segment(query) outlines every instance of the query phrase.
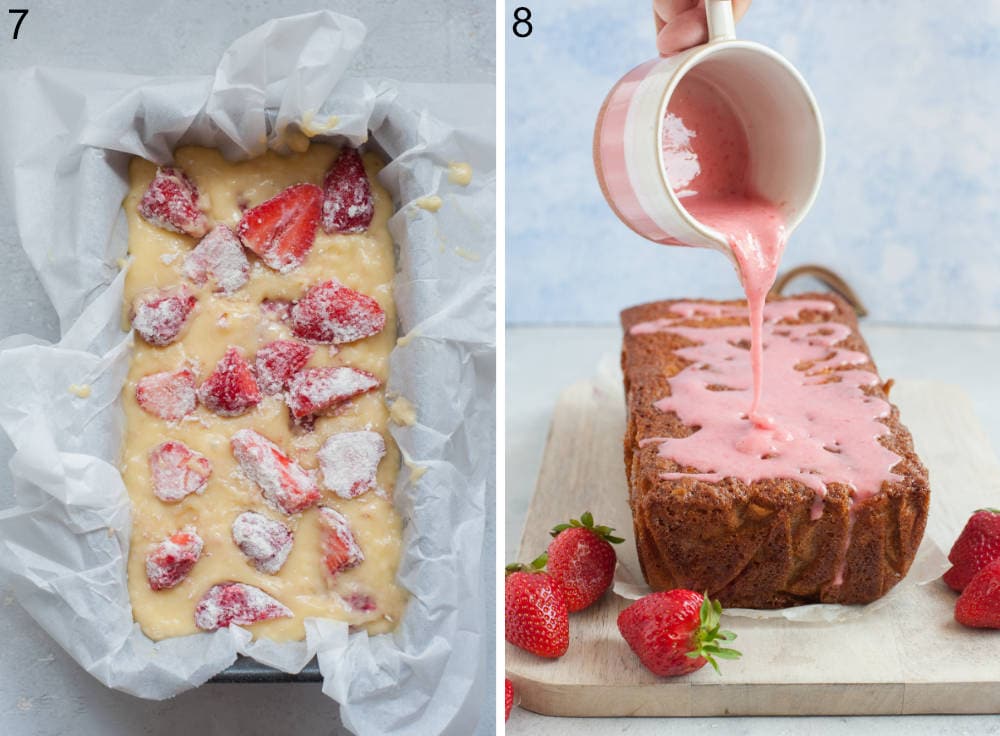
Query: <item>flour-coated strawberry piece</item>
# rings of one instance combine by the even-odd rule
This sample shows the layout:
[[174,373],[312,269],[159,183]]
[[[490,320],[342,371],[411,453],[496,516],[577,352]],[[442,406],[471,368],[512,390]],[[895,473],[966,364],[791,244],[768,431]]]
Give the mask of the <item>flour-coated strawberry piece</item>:
[[212,471],[211,463],[206,457],[192,450],[181,441],[170,440],[162,443],[149,452],[149,463],[154,495],[161,500],[169,503],[176,502],[193,493],[203,493]]
[[246,511],[235,518],[231,529],[233,540],[244,555],[248,557],[257,569],[267,574],[276,574],[284,564],[293,546],[293,532],[287,525],[256,512]]
[[364,555],[354,536],[347,519],[340,513],[331,507],[319,507],[319,519],[322,530],[321,547],[326,568],[333,575],[361,564],[365,560]]
[[256,353],[255,363],[257,382],[264,395],[274,395],[285,389],[294,375],[305,366],[314,352],[314,348],[294,340],[275,340],[261,347]]
[[237,234],[245,246],[258,255],[267,266],[281,273],[287,273],[300,266],[313,246],[319,222],[323,197],[322,190],[311,184],[297,184],[286,189],[271,199],[245,212],[237,227]]
[[268,320],[281,323],[286,323],[290,321],[292,302],[288,300],[280,299],[265,299],[260,304],[260,309],[263,317]]
[[145,376],[136,383],[136,398],[139,406],[148,413],[170,422],[177,422],[197,407],[197,393],[195,385],[195,376],[191,370],[185,368],[172,372],[161,372]]
[[332,491],[342,498],[351,499],[363,494],[375,485],[377,469],[386,452],[385,440],[380,433],[371,431],[358,431],[356,432],[342,432],[330,436],[317,453],[322,475],[322,484],[328,490]]
[[153,346],[162,347],[174,342],[183,330],[197,302],[197,298],[185,284],[180,286],[152,290],[141,293],[134,299],[129,315],[133,329],[143,340]]
[[380,385],[380,381],[371,373],[349,367],[335,367],[307,368],[296,374],[290,382],[286,396],[286,401],[294,417],[298,418],[316,414],[331,408],[376,388]]
[[385,326],[386,316],[384,311],[375,299],[345,286],[334,278],[313,286],[291,307],[291,325],[293,333],[298,338],[314,342],[340,344],[353,342],[380,333]]
[[202,237],[210,228],[209,222],[203,210],[207,207],[207,202],[199,192],[193,181],[181,170],[173,167],[160,167],[138,205],[138,211],[141,216],[155,226],[194,237]]
[[261,488],[264,497],[269,503],[287,514],[296,514],[318,503],[321,494],[311,474],[285,454],[278,446],[262,435],[250,429],[242,429],[231,437],[231,449],[244,474]]
[[205,631],[212,631],[232,625],[245,626],[268,620],[293,617],[293,612],[279,601],[255,586],[237,582],[227,582],[212,586],[201,598],[195,608],[195,623],[198,628]]
[[326,233],[357,233],[365,231],[369,228],[374,214],[374,203],[371,188],[361,156],[356,149],[345,147],[341,151],[324,178],[323,188],[322,227]]
[[200,387],[198,394],[201,401],[208,409],[221,416],[238,416],[253,408],[261,401],[262,396],[251,367],[238,348],[230,346],[213,370]]
[[146,556],[145,567],[149,585],[152,590],[159,591],[175,587],[186,577],[199,559],[203,549],[204,543],[193,527],[187,526],[157,544]]
[[215,292],[230,295],[246,284],[250,276],[250,265],[240,241],[227,225],[220,224],[210,231],[184,259],[183,274],[198,286],[203,286],[211,281]]

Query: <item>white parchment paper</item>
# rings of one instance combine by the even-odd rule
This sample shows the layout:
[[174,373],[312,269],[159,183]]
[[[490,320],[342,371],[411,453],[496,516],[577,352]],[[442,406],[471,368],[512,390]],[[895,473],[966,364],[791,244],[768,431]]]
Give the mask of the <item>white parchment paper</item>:
[[[344,77],[344,71],[365,37],[365,27],[353,18],[322,12],[271,21],[232,43],[213,77],[156,78],[36,68],[0,76],[0,185],[14,209],[20,240],[59,316],[63,337],[53,346],[22,334],[0,343],[0,424],[17,449],[11,463],[17,506],[0,513],[0,573],[25,609],[87,670],[106,685],[146,698],[166,698],[203,683],[243,654],[293,673],[317,654],[326,693],[341,703],[344,724],[358,733],[401,734],[469,733],[479,711],[485,620],[480,564],[487,492],[493,482],[495,343],[495,158],[491,123],[485,135],[441,122],[428,113],[418,94],[450,98],[460,121],[483,116],[461,87],[418,86]],[[377,147],[392,160],[380,176],[399,209],[389,223],[399,254],[395,291],[403,332],[413,337],[392,353],[388,392],[408,397],[419,408],[417,425],[392,429],[406,459],[428,470],[414,485],[404,467],[395,495],[406,525],[400,580],[413,596],[396,634],[371,638],[333,620],[306,620],[307,640],[299,643],[252,642],[249,632],[238,627],[153,643],[133,623],[126,584],[130,505],[117,465],[123,426],[119,401],[132,342],[119,328],[124,277],[117,262],[126,254],[127,233],[121,203],[127,189],[127,164],[133,154],[164,165],[179,144],[217,146],[228,158],[247,159],[270,147],[285,152],[285,130],[302,122],[332,139]],[[446,165],[454,160],[470,163],[474,178],[467,188],[448,181]],[[436,214],[412,206],[414,199],[430,194],[442,196],[445,206]],[[85,399],[67,390],[73,383],[92,387]]]

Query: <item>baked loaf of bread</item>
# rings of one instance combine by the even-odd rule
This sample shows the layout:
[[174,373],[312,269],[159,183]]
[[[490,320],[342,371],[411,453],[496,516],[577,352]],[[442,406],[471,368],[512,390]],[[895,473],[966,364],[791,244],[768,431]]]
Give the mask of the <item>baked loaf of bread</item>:
[[[633,335],[631,328],[640,323],[665,318],[678,319],[670,310],[673,300],[635,306],[621,313],[625,333],[622,358],[628,417],[624,453],[638,554],[646,580],[654,590],[685,588],[708,592],[729,607],[776,608],[812,603],[867,603],[882,596],[906,575],[924,533],[929,501],[928,473],[915,453],[910,433],[900,422],[896,406],[883,421],[890,431],[878,441],[900,458],[891,471],[898,477],[859,502],[852,500],[849,486],[829,481],[820,517],[814,519],[816,493],[798,480],[773,478],[746,483],[730,476],[714,482],[688,477],[663,479],[665,473],[705,470],[680,467],[659,452],[657,438],[689,437],[698,428],[685,425],[674,412],[661,412],[653,403],[672,393],[668,380],[690,364],[675,352],[693,343],[666,330]],[[803,311],[785,324],[838,322],[851,328],[848,337],[836,345],[869,356],[868,362],[856,368],[877,373],[851,307],[836,296],[812,294],[794,298],[832,301],[832,311]],[[673,323],[690,327],[722,327],[739,323],[732,317],[699,315]],[[888,384],[880,383],[861,390],[887,401]],[[705,302],[739,307],[746,302]],[[725,467],[714,468],[725,477]]]

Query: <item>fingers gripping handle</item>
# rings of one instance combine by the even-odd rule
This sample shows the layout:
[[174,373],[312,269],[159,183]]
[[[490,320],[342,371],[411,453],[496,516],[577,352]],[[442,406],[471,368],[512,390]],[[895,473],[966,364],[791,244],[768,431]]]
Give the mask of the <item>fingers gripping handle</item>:
[[706,0],[706,9],[709,43],[726,40],[735,40],[735,25],[732,4],[731,0]]

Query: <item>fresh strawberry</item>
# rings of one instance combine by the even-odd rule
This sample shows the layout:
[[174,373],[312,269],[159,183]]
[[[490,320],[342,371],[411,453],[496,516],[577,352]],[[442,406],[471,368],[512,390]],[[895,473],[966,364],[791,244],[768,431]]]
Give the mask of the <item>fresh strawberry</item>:
[[147,375],[138,381],[136,389],[136,398],[140,407],[148,413],[170,422],[178,421],[195,409],[197,404],[197,394],[195,386],[195,375],[187,368],[172,372],[163,372]]
[[374,214],[374,206],[371,188],[360,154],[356,149],[344,147],[326,175],[323,184],[322,225],[325,232],[356,233],[368,230]]
[[198,628],[207,631],[212,631],[235,624],[242,626],[273,619],[294,617],[292,611],[262,590],[253,586],[236,582],[227,582],[213,586],[202,596],[195,609],[195,623]]
[[544,569],[547,557],[543,554],[528,566],[517,564],[508,565],[505,583],[505,632],[506,640],[522,649],[542,657],[557,658],[565,654],[569,644],[569,623],[567,606],[561,587]]
[[339,344],[352,342],[378,333],[384,328],[386,316],[380,305],[373,298],[349,288],[333,279],[312,286],[291,308],[291,325],[293,333],[296,337],[314,342]]
[[320,217],[323,194],[319,188],[311,184],[297,184],[286,189],[271,199],[245,212],[237,228],[237,233],[245,246],[258,255],[267,266],[282,273],[286,273],[300,266],[313,246]]
[[184,275],[198,286],[203,286],[211,280],[214,285],[213,290],[229,296],[246,284],[250,276],[250,265],[240,241],[227,225],[221,224],[210,231],[186,257],[183,268]]
[[571,613],[584,609],[600,598],[612,583],[617,560],[613,545],[625,541],[611,534],[615,529],[604,526],[595,526],[590,512],[586,512],[578,519],[573,519],[567,524],[560,524],[553,528],[551,534],[554,538],[547,549],[548,559],[547,568],[549,573],[563,588],[568,609]]
[[172,343],[180,334],[198,300],[186,285],[181,286],[149,291],[139,294],[133,302],[130,312],[130,321],[137,334],[146,342],[154,346],[162,347]]
[[512,682],[508,679],[505,678],[505,722],[509,720],[510,713],[514,704],[514,690]]
[[376,388],[380,385],[380,381],[373,375],[365,371],[343,366],[305,369],[296,374],[289,384],[286,401],[294,417],[299,418],[316,414]]
[[203,547],[203,541],[198,535],[193,527],[188,526],[165,539],[157,545],[147,554],[145,565],[148,582],[151,589],[157,591],[175,587],[188,575],[200,557]]
[[226,351],[211,373],[199,388],[199,398],[208,409],[222,416],[238,416],[253,408],[261,401],[262,396],[250,365],[243,357],[239,349],[231,346]]
[[977,573],[992,561],[1000,557],[1000,509],[985,508],[976,511],[969,519],[950,552],[948,558],[953,565],[943,576],[944,582],[955,591],[961,592]]
[[153,225],[175,232],[189,235],[193,237],[202,237],[209,229],[209,221],[202,210],[207,204],[195,185],[181,170],[170,167],[157,168],[156,174],[143,196],[138,207],[139,214]]
[[192,450],[182,442],[171,440],[161,443],[149,453],[149,463],[154,495],[164,502],[176,502],[193,493],[203,493],[212,471],[211,463],[206,457]]
[[279,393],[287,387],[292,377],[308,362],[314,351],[312,347],[293,340],[275,340],[261,347],[256,353],[255,364],[258,385],[265,396]]
[[380,433],[371,431],[358,431],[356,432],[343,432],[330,436],[317,453],[322,473],[323,486],[345,499],[354,498],[366,492],[375,484],[378,465],[386,452],[385,440]]
[[293,531],[284,524],[259,513],[248,511],[237,516],[232,525],[232,537],[237,546],[253,563],[256,569],[267,574],[276,574],[284,564],[292,548],[293,542]]
[[360,547],[357,542],[346,518],[334,509],[329,507],[319,507],[319,521],[324,531],[321,544],[325,564],[330,574],[335,575],[344,570],[352,568],[362,563],[365,558]]
[[996,559],[981,569],[966,586],[956,603],[955,620],[968,627],[1000,629],[1000,559]]
[[281,451],[279,447],[262,435],[250,429],[244,429],[235,433],[231,439],[232,451],[244,474],[261,488],[265,499],[286,514],[300,513],[320,500],[320,492],[310,474]]
[[719,673],[716,658],[735,659],[741,656],[738,651],[721,646],[737,638],[733,632],[720,630],[721,605],[694,591],[678,589],[650,594],[633,603],[619,614],[617,621],[619,630],[630,647],[650,671],[659,676],[675,676],[690,673],[709,663]]

